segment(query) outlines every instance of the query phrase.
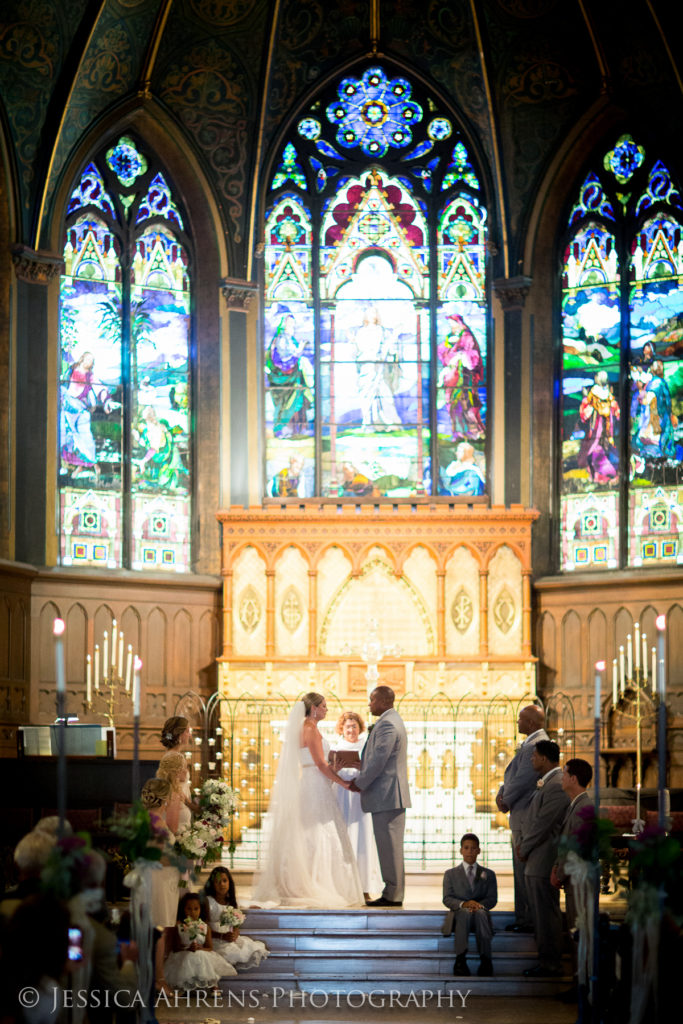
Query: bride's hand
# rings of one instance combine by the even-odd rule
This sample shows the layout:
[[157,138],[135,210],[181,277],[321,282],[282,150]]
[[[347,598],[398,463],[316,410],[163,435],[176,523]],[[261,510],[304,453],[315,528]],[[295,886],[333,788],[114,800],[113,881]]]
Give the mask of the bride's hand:
[[350,783],[347,781],[338,776],[336,780],[335,781],[343,788],[347,790],[351,789],[350,788]]

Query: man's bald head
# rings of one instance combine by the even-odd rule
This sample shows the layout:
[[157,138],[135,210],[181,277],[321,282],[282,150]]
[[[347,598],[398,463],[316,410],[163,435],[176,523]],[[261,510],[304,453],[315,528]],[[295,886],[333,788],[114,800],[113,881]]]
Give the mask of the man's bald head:
[[520,711],[518,719],[518,730],[521,734],[530,735],[543,727],[545,722],[545,714],[542,708],[537,705],[533,704],[525,707]]

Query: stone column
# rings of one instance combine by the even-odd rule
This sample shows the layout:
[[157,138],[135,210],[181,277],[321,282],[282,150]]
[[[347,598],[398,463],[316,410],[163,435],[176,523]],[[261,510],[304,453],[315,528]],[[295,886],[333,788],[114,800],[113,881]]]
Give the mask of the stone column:
[[12,257],[17,281],[16,322],[16,455],[14,508],[16,560],[39,565],[46,563],[46,523],[54,521],[54,508],[47,508],[47,492],[56,493],[56,468],[54,459],[47,456],[56,450],[57,418],[56,385],[58,371],[49,346],[50,329],[49,286],[64,271],[62,256],[18,244],[12,247]]
[[224,278],[221,287],[228,313],[228,334],[229,352],[222,354],[229,368],[229,439],[224,439],[229,451],[229,482],[230,504],[249,505],[249,446],[250,436],[249,427],[250,419],[249,398],[258,386],[258,381],[250,379],[246,315],[257,292],[256,284],[242,280]]
[[523,276],[494,280],[494,291],[500,302],[504,313],[504,396],[505,410],[504,414],[505,436],[505,504],[521,503],[522,499],[522,459],[524,455],[521,442],[523,415],[531,415],[531,409],[524,409],[523,397],[526,393],[523,379],[523,308],[532,283],[530,278]]

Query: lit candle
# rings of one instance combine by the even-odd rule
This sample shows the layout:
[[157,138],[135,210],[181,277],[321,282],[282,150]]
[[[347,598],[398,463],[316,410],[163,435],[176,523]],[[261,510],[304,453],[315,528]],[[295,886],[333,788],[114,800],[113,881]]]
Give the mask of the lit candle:
[[120,631],[119,638],[118,657],[117,662],[119,675],[122,679],[124,672],[124,636],[123,631]]
[[657,632],[658,662],[658,693],[660,701],[664,701],[666,693],[665,651],[665,637],[666,619],[664,615],[659,615],[656,620]]
[[617,659],[614,657],[612,665],[613,672],[612,673],[612,701],[614,707],[618,702],[618,684],[617,663]]
[[635,634],[634,638],[635,656],[635,666],[637,672],[640,667],[640,643],[639,626],[639,622],[635,622]]
[[605,667],[605,661],[600,661],[595,664],[595,680],[594,709],[594,718],[599,721],[601,708],[600,709],[601,695],[601,674]]
[[94,688],[97,692],[99,689],[100,661],[100,650],[99,645],[95,645],[94,656]]
[[633,661],[632,638],[631,634],[627,634],[627,646],[626,650],[627,654],[627,677],[629,681],[633,681]]
[[125,691],[130,692],[132,668],[133,659],[132,652],[132,645],[128,645],[127,654],[127,660],[125,680]]
[[657,661],[656,648],[652,645],[651,652],[651,673],[652,695],[656,695],[657,691]]
[[217,736],[221,736],[223,731],[221,726],[217,726],[215,731]]
[[208,740],[209,747],[210,746],[214,746],[215,744],[215,738],[211,737]]
[[106,683],[109,675],[109,641],[108,632],[104,630],[103,638],[103,678]]
[[65,670],[64,659],[64,644],[63,637],[65,630],[65,622],[60,618],[56,618],[53,623],[53,633],[55,645],[56,685],[57,694],[64,696],[66,692]]
[[624,646],[620,644],[619,651],[619,658],[620,680],[620,685],[621,695],[623,696],[625,692],[625,676],[624,653]]
[[111,660],[112,673],[116,669],[117,661],[117,636],[118,632],[117,625],[117,620],[113,619],[112,643]]
[[642,651],[643,673],[643,677],[645,682],[647,682],[648,676],[647,653],[647,636],[644,632],[641,639],[642,641]]
[[201,737],[197,736],[194,739],[195,744],[196,746],[200,746],[202,742],[202,741]]
[[134,718],[140,718],[140,674],[142,666],[142,662],[140,658],[136,656],[134,662],[133,696],[133,708]]
[[222,760],[223,756],[222,752],[221,751],[217,751],[216,754],[216,759],[218,760]]
[[214,771],[216,767],[216,763],[212,761],[211,761],[209,762],[208,763],[208,767],[210,771]]
[[92,664],[91,657],[88,653],[86,660],[86,700],[89,704],[92,699]]

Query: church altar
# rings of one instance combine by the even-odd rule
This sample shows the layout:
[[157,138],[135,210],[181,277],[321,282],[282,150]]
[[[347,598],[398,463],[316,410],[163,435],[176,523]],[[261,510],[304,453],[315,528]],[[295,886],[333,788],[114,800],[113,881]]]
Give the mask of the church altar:
[[451,863],[463,831],[479,831],[490,857],[508,859],[507,820],[496,812],[494,799],[504,767],[514,751],[517,707],[536,693],[536,661],[531,652],[531,527],[538,514],[521,506],[501,507],[466,501],[429,499],[410,503],[338,501],[277,502],[249,508],[235,507],[217,514],[222,527],[223,649],[218,660],[221,733],[226,737],[224,777],[239,789],[243,798],[234,835],[236,864],[258,861],[259,832],[275,770],[279,730],[291,701],[310,689],[324,693],[330,709],[324,729],[331,734],[341,710],[356,710],[367,719],[367,693],[376,679],[393,687],[409,734],[410,777],[413,805],[406,824],[406,859],[416,864]]

